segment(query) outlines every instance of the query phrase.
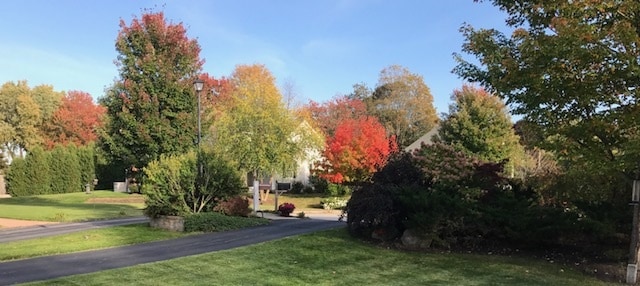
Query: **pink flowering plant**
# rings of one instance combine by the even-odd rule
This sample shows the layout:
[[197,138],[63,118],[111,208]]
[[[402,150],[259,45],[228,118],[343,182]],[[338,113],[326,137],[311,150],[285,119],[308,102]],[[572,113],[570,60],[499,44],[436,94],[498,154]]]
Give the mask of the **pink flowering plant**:
[[279,205],[278,210],[280,214],[284,216],[288,216],[294,211],[295,207],[295,205],[294,204],[285,202],[285,203]]

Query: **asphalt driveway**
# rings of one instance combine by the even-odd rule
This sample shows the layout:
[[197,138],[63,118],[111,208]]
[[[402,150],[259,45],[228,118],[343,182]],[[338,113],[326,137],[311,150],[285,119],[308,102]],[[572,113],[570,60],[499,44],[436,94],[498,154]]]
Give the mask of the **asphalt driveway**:
[[168,240],[87,252],[41,257],[0,263],[0,285],[6,285],[51,279],[66,276],[93,272],[176,258],[186,256],[240,247],[281,238],[344,226],[345,224],[336,220],[318,219],[286,219],[282,220],[275,220],[268,225],[217,233],[209,233]]
[[144,223],[150,220],[146,217],[132,217],[128,218],[114,219],[106,220],[92,221],[73,223],[51,224],[16,228],[0,229],[0,243],[8,242],[12,241],[30,239],[48,236],[57,235],[80,231],[85,230],[131,224]]

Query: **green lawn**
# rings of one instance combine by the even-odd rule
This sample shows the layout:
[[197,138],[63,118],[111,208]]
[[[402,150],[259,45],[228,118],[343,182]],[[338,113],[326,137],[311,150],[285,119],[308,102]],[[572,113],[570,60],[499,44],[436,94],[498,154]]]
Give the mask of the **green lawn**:
[[109,191],[95,191],[89,194],[78,193],[47,195],[0,199],[0,217],[6,218],[30,220],[53,221],[64,222],[94,220],[113,218],[136,216],[142,215],[142,209],[144,205],[142,197],[138,195],[121,193],[117,193]]
[[[322,200],[326,198],[320,194],[284,194],[279,196],[278,203],[279,204],[286,202],[293,203],[296,207],[295,212],[306,211],[310,211],[323,210],[321,203]],[[275,209],[275,196],[273,193],[269,195],[269,201],[268,201],[261,205],[261,209],[270,211]]]
[[185,236],[189,234],[166,231],[148,227],[148,224],[133,224],[135,225],[119,226],[83,231],[69,234],[59,235],[27,240],[3,243],[0,249],[0,261],[3,261],[49,255],[68,253],[80,251],[91,250],[135,244],[159,240],[171,239]]
[[[32,220],[64,222],[70,222],[124,217],[141,216],[144,203],[142,196],[135,194],[118,193],[110,191],[95,191],[90,194],[78,193],[46,195],[0,199],[0,218],[6,218]],[[322,211],[321,201],[324,197],[318,194],[295,195],[285,194],[279,197],[279,204],[286,202],[293,203],[296,207],[295,213],[302,211]],[[268,201],[261,205],[262,210],[271,211],[275,209],[275,194],[270,194]]]
[[[202,233],[197,231],[189,233],[173,232],[152,228],[145,223],[80,231],[74,233],[3,243],[0,249],[0,261],[28,258],[49,255],[70,253],[74,252],[107,248],[182,237],[188,235]],[[211,226],[215,226],[215,231],[226,231],[267,224],[269,223],[268,219],[237,217],[231,217],[220,214],[213,216],[209,216],[205,223]]]
[[74,276],[38,283],[34,285],[308,285],[605,285],[607,284],[579,273],[540,261],[493,256],[411,253],[385,249],[362,243],[349,237],[344,229],[339,229],[283,239],[231,250],[200,255],[83,275]]

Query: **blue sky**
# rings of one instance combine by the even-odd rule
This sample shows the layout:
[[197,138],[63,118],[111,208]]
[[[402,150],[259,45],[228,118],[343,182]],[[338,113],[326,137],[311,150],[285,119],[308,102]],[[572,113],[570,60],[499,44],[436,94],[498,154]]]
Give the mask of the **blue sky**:
[[0,84],[8,81],[27,80],[30,85],[50,84],[57,90],[81,90],[91,93],[94,98],[103,96],[105,87],[109,86],[118,76],[114,61],[117,55],[114,46],[121,18],[128,23],[146,8],[164,12],[167,19],[175,23],[183,22],[188,31],[189,38],[197,38],[202,49],[201,57],[205,59],[204,71],[216,77],[229,75],[238,64],[264,63],[277,78],[279,86],[286,81],[293,83],[301,102],[306,103],[309,99],[321,102],[351,91],[353,84],[364,83],[375,88],[380,70],[389,65],[398,64],[406,67],[412,72],[423,76],[434,97],[434,104],[439,113],[447,111],[452,91],[465,83],[450,71],[456,65],[451,53],[459,52],[463,41],[458,29],[465,22],[477,27],[504,29],[505,14],[488,3],[476,3],[472,0],[450,0],[446,1],[424,0],[257,0],[161,1],[11,0],[0,3]]

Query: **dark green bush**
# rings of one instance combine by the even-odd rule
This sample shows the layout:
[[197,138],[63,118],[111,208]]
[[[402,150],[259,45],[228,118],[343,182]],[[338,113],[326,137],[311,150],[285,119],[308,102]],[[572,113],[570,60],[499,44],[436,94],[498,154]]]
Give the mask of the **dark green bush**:
[[145,197],[145,201],[146,207],[144,211],[147,216],[154,217],[162,215],[167,215],[182,216],[191,213],[190,209],[185,199],[186,193],[195,191],[195,182],[197,174],[196,165],[196,157],[194,152],[190,152],[179,156],[169,156],[161,155],[159,160],[150,162],[148,166],[144,168],[145,182],[142,188],[142,192]]
[[294,194],[302,194],[305,187],[303,183],[298,181],[296,181],[292,183],[291,188],[289,191],[289,193]]
[[[239,195],[244,189],[240,175],[230,164],[214,154],[206,153],[196,156],[196,152],[190,152],[181,155],[169,156],[162,155],[159,160],[151,162],[144,170],[145,177],[142,192],[145,196],[146,207],[145,214],[152,217],[163,215],[183,215],[202,212],[213,211],[216,201]],[[199,176],[198,166],[202,166],[202,172]]]
[[328,190],[329,182],[326,180],[318,176],[314,175],[313,175],[309,177],[309,182],[313,189],[313,193],[317,193],[324,194],[328,192]]
[[243,228],[268,224],[269,222],[267,219],[251,217],[228,216],[217,212],[209,212],[205,213],[199,213],[186,216],[184,222],[185,232],[207,232],[224,231]]
[[411,185],[418,184],[416,185],[427,186],[426,182],[425,175],[418,163],[410,153],[404,152],[397,153],[394,153],[389,159],[388,163],[380,170],[374,174],[372,179],[376,184],[391,185]]
[[334,197],[339,196],[346,196],[351,194],[351,188],[348,186],[340,184],[329,183],[326,190],[324,194],[326,196],[330,196]]
[[385,186],[373,184],[367,184],[354,191],[345,209],[347,216],[347,224],[349,232],[355,236],[367,239],[372,238],[374,232],[381,233],[385,233],[384,237],[390,239],[399,235],[402,221],[401,210],[398,205],[394,200],[393,192],[396,191],[393,186]]
[[302,193],[309,194],[309,193],[313,193],[314,191],[312,186],[311,186],[308,185],[304,187],[302,191]]
[[460,193],[451,190],[439,189],[425,188],[415,185],[411,186],[400,186],[395,188],[394,195],[399,201],[400,208],[403,215],[403,227],[415,230],[423,236],[432,239],[438,246],[448,247],[453,236],[464,228],[464,218],[468,215],[470,202],[464,200]]
[[197,165],[203,167],[201,176],[197,177],[196,186],[191,192],[187,192],[185,199],[190,208],[193,213],[204,211],[211,211],[216,203],[214,202],[240,195],[245,189],[242,178],[239,172],[228,162],[216,154],[211,152],[199,152]]
[[529,245],[542,246],[584,246],[610,244],[620,240],[621,229],[630,229],[630,209],[620,205],[604,203],[600,201],[578,201],[563,197],[556,200],[563,203],[544,204],[540,196],[539,185],[532,186],[503,176],[504,162],[482,162],[458,151],[453,147],[441,143],[424,147],[413,155],[399,154],[391,158],[388,164],[373,176],[373,184],[363,186],[360,190],[354,191],[346,207],[348,229],[352,235],[368,239],[374,237],[384,239],[399,238],[405,229],[412,229],[418,235],[428,239],[434,247],[456,247],[501,246],[505,243],[525,247]]

